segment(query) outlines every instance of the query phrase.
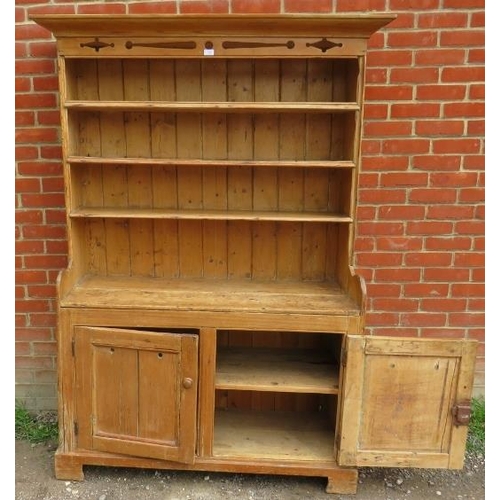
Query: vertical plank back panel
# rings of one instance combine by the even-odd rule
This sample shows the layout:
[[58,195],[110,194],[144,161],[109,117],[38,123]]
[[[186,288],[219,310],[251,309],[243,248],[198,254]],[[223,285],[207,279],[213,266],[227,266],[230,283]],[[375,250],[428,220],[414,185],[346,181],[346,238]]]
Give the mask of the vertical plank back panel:
[[[179,265],[181,277],[201,277],[203,273],[203,261],[202,222],[198,220],[179,221]],[[202,128],[200,113],[182,113],[177,116],[178,133],[177,138],[177,153],[180,158],[202,158],[201,140]],[[177,60],[175,69],[176,87],[176,97],[178,101],[201,101],[201,69],[199,61]],[[178,203],[180,209],[199,209],[203,208],[202,175],[201,167],[178,168]]]
[[[227,221],[203,221],[203,252],[204,276],[208,278],[212,277],[227,278],[228,273],[227,264]],[[227,159],[227,119],[224,113],[209,113],[202,116],[202,135],[203,159]],[[227,77],[226,60],[203,60],[201,64],[202,68],[202,101],[211,101],[227,101]],[[205,167],[202,172],[203,182],[203,203],[204,209],[227,209],[227,169],[223,167]]]
[[[174,220],[153,221],[154,229],[154,273],[156,277],[173,278],[179,276],[179,255],[178,222]],[[151,153],[153,158],[177,158],[176,114],[172,113],[154,113],[151,117]],[[153,207],[174,209],[178,208],[177,191],[177,171],[175,166],[155,166],[152,171],[152,185]],[[175,61],[159,59],[150,61],[149,77],[150,81],[150,93],[152,101],[175,101],[176,97],[175,86]]]
[[[85,260],[84,267],[87,273],[106,275],[105,228],[103,219],[93,219],[84,223],[82,232],[78,223],[79,231],[75,234],[81,234],[79,242],[77,237],[73,245],[81,250],[77,252],[73,258]],[[72,199],[69,207],[89,206],[98,207],[103,205],[103,171],[101,165],[83,166],[71,170]],[[76,113],[70,115],[71,128],[79,127],[78,138],[73,139],[79,146],[70,146],[73,151],[78,147],[77,154],[96,156],[101,155],[101,143],[99,117],[94,113]],[[72,88],[69,92],[71,96],[81,99],[99,99],[97,65],[94,59],[73,61],[69,66],[67,71],[71,73]]]
[[[277,253],[276,246],[278,224],[273,222],[255,222],[252,227],[252,278],[274,280],[277,272]],[[257,114],[254,118],[255,125],[254,138],[254,158],[260,160],[276,160],[279,156],[279,119],[277,114]],[[254,168],[253,191],[253,210],[277,210],[278,202],[277,168]],[[254,97],[256,101],[269,102],[279,100],[280,89],[279,82],[279,62],[270,60],[259,60],[254,62],[255,80]]]
[[[252,247],[251,226],[250,222],[236,221],[237,222],[228,221],[228,278],[251,278]],[[228,158],[234,160],[247,160],[253,158],[253,149],[254,133],[253,120],[251,114],[230,114],[227,120],[227,130]],[[252,101],[254,84],[253,77],[253,66],[251,61],[233,59],[227,61],[227,95],[229,101]],[[251,167],[242,166],[228,169],[228,209],[237,210],[252,210],[252,179],[253,175]]]
[[[109,275],[130,275],[131,268],[130,257],[129,225],[127,220],[113,219],[106,219],[105,223],[106,231],[106,248],[107,270]],[[100,127],[101,131],[101,149],[103,157],[126,157],[126,140],[123,113],[117,112],[101,113]],[[101,100],[114,100],[124,98],[123,85],[123,71],[121,61],[117,60],[99,60],[98,64],[99,86],[99,96]],[[111,207],[123,207],[128,205],[127,168],[124,166],[108,166],[106,168],[106,180],[103,184],[103,196],[105,205]]]
[[[145,219],[135,220],[129,220],[131,263],[131,274],[139,276],[154,276],[153,255],[154,251],[153,234],[153,221]],[[125,113],[125,126],[127,157],[151,157],[151,141],[150,114],[143,112]],[[124,98],[129,101],[142,101],[150,99],[149,64],[147,60],[124,60],[123,64],[124,78]],[[152,197],[151,167],[146,165],[134,168],[128,168],[128,190],[129,206],[134,207],[151,208]]]
[[[303,234],[302,223],[294,222],[279,225],[278,251],[278,275],[280,279],[301,279]],[[301,114],[280,115],[279,142],[279,158],[283,160],[303,160],[305,157],[306,127],[305,115]],[[279,209],[283,211],[304,211],[304,173],[303,169],[294,168],[292,169],[280,169],[278,175]],[[280,70],[280,100],[288,102],[305,101],[307,96],[306,82],[304,78],[307,63],[303,60],[295,60],[291,62],[282,62]]]

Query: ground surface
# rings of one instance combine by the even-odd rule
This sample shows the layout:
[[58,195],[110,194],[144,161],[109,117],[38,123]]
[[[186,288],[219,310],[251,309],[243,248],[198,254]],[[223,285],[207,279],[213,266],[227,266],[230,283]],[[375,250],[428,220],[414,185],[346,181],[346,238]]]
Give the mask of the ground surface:
[[261,476],[235,474],[201,473],[112,468],[104,467],[84,467],[85,480],[81,482],[55,480],[53,468],[55,448],[54,443],[33,445],[25,441],[16,441],[15,454],[15,500],[216,500],[234,499],[243,500],[413,500],[485,500],[485,465],[483,457],[468,456],[463,471],[400,469],[361,469],[357,496],[325,494],[326,480],[321,478],[308,478]]

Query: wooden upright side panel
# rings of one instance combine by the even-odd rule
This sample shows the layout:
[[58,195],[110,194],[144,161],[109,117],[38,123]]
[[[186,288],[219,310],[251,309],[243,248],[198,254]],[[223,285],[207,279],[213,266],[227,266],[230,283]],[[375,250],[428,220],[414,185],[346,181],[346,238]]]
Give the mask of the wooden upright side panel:
[[459,341],[349,336],[347,340],[347,361],[343,378],[343,409],[341,421],[339,456],[339,465],[406,467],[461,468],[467,432],[467,423],[458,424],[454,416],[456,405],[470,403],[476,343],[472,341]]

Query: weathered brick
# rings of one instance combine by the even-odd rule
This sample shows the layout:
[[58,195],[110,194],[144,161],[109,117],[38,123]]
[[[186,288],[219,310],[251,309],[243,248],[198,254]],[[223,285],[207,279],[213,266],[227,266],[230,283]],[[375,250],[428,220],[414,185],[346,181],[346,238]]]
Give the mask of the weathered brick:
[[388,47],[433,47],[437,46],[438,37],[438,33],[432,30],[422,31],[424,30],[414,31],[405,30],[403,31],[399,31],[389,32],[387,36],[387,43]]
[[422,311],[445,312],[452,312],[463,311],[467,305],[467,301],[464,299],[442,299],[433,298],[429,299],[422,299],[420,303],[421,309]]
[[436,9],[439,7],[439,0],[389,0],[389,9],[398,11],[399,10],[404,11],[411,10],[415,10],[424,11]]
[[419,281],[421,276],[421,269],[399,268],[375,269],[375,279],[380,282],[394,282],[398,283],[411,282]]
[[408,198],[409,202],[414,203],[434,204],[445,203],[452,203],[456,202],[457,197],[457,193],[456,189],[446,189],[423,188],[419,189],[412,189],[409,194]]
[[485,42],[485,35],[484,30],[478,29],[479,30],[468,29],[466,30],[458,30],[442,31],[440,35],[440,42],[441,46],[463,46],[467,47],[476,46],[484,46]]
[[459,170],[461,163],[461,157],[458,155],[449,155],[443,156],[431,155],[417,156],[412,157],[413,162],[413,166],[415,169],[428,170],[428,171],[439,170],[454,171]]
[[463,82],[467,83],[476,82],[485,82],[485,68],[481,66],[464,66],[462,67],[443,67],[441,75],[441,81],[444,83]]
[[405,265],[414,267],[419,266],[423,267],[434,266],[447,266],[451,265],[452,261],[452,255],[448,252],[421,252],[417,253],[409,253],[405,254],[404,261]]
[[485,49],[481,48],[476,48],[478,49],[469,49],[469,52],[467,62],[472,64],[476,63],[485,63]]
[[466,250],[471,250],[472,240],[470,237],[459,236],[455,236],[441,237],[434,236],[425,238],[425,246],[427,250],[441,250],[445,251]]
[[379,207],[378,211],[378,215],[380,220],[416,220],[423,219],[425,212],[425,207],[416,205],[399,205],[393,206],[385,204],[384,206]]
[[485,0],[443,0],[443,8],[448,9],[452,9],[454,8],[463,10],[464,9],[471,9],[478,8],[485,9]]
[[381,151],[385,154],[400,154],[404,153],[411,154],[416,154],[429,152],[430,148],[430,141],[426,139],[408,139],[390,139],[382,141],[382,147]]
[[420,120],[415,125],[415,131],[417,135],[428,136],[462,136],[464,131],[464,121],[452,120]]
[[232,13],[279,13],[281,8],[280,0],[232,0]]
[[349,11],[385,11],[385,0],[336,0],[336,9],[338,12]]
[[369,190],[365,189],[360,190],[358,199],[360,203],[365,204],[378,204],[380,205],[386,203],[404,203],[406,199],[406,190],[399,190],[395,189],[383,191],[379,189],[373,189]]
[[423,28],[431,28],[460,27],[467,27],[468,17],[467,12],[434,12],[432,13],[423,13],[418,16],[418,27]]
[[430,186],[437,187],[458,187],[475,186],[477,183],[477,174],[474,172],[435,172],[429,174]]
[[485,318],[483,313],[475,312],[453,312],[449,314],[449,326],[484,326],[485,322]]
[[420,326],[424,327],[432,326],[436,327],[438,326],[442,326],[446,325],[447,315],[444,313],[414,312],[416,313],[401,313],[401,324],[405,326]]
[[400,312],[417,311],[419,305],[418,300],[397,298],[398,299],[384,298],[374,298],[372,301],[372,309],[379,311],[393,311]]
[[[202,1],[184,1],[180,2],[180,13],[183,14],[208,13],[225,13],[229,12],[229,0],[204,0]],[[175,10],[175,5],[174,1],[169,3],[174,3],[173,7]]]
[[365,137],[404,136],[411,135],[412,123],[408,121],[409,122],[398,121],[400,122],[390,122],[384,121],[378,122],[372,121],[366,123],[364,127],[364,133]]
[[[300,12],[307,12],[328,13],[332,12],[332,0],[316,0],[313,2],[305,2],[302,0],[284,0],[284,11],[289,13]],[[340,12],[340,9],[337,2],[337,8]]]
[[385,253],[379,252],[375,253],[371,252],[369,253],[359,253],[357,256],[357,261],[358,265],[365,267],[380,266],[387,266],[391,267],[396,266],[400,266],[403,261],[403,255],[400,253]]
[[447,85],[440,84],[436,85],[419,85],[416,90],[416,97],[419,101],[426,100],[437,100],[435,101],[452,100],[457,101],[465,98],[467,87],[464,85]]
[[407,66],[411,65],[413,57],[413,52],[410,50],[387,50],[370,50],[367,55],[367,65],[370,67],[375,67],[380,66],[386,68],[392,66]]
[[474,212],[474,206],[460,205],[440,205],[438,206],[428,206],[427,217],[429,219],[459,220],[468,219],[472,219]]
[[383,86],[375,86],[373,85],[366,88],[365,97],[372,101],[376,101],[383,100],[381,101],[399,100],[411,100],[413,93],[413,87],[408,85],[390,86],[385,85]]
[[435,139],[433,142],[433,152],[439,154],[452,154],[457,153],[470,154],[479,153],[481,144],[479,139],[472,138],[470,139],[462,139],[455,138],[451,139]]
[[106,3],[104,4],[81,4],[77,5],[77,14],[126,14],[126,6],[120,3]]
[[400,173],[389,173],[381,174],[380,179],[380,187],[407,187],[426,186],[428,183],[428,173],[410,172],[402,172]]
[[474,100],[478,100],[485,99],[485,85],[484,83],[482,84],[473,84],[469,85],[469,99]]
[[128,10],[130,14],[173,14],[177,12],[177,5],[175,0],[167,1],[169,0],[165,0],[160,2],[142,2],[132,3],[128,6]]
[[[436,67],[415,67],[411,68],[393,68],[390,72],[390,83],[392,84],[399,83],[424,83],[428,84],[437,83],[439,79],[439,69]],[[456,79],[451,81],[457,81]]]
[[363,171],[404,171],[408,169],[409,159],[407,155],[397,156],[393,155],[389,156],[364,157],[362,160],[362,167]]
[[428,118],[439,117],[440,113],[440,104],[436,103],[404,103],[400,104],[394,104],[391,106],[390,117],[393,118]]

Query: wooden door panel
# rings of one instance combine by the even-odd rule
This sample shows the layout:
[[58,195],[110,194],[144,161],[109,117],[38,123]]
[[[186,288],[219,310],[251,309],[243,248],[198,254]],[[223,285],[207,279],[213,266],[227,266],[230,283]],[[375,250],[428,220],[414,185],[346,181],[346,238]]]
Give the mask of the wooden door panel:
[[76,354],[78,396],[77,411],[79,427],[79,446],[102,451],[190,463],[194,461],[196,430],[197,348],[198,336],[189,334],[143,332],[105,328],[76,327]]
[[339,465],[406,467],[410,466],[423,467],[462,468],[468,425],[456,425],[453,413],[456,404],[470,401],[473,380],[476,343],[472,341],[459,341],[348,336],[346,343],[347,361],[343,376],[343,397],[339,449]]

